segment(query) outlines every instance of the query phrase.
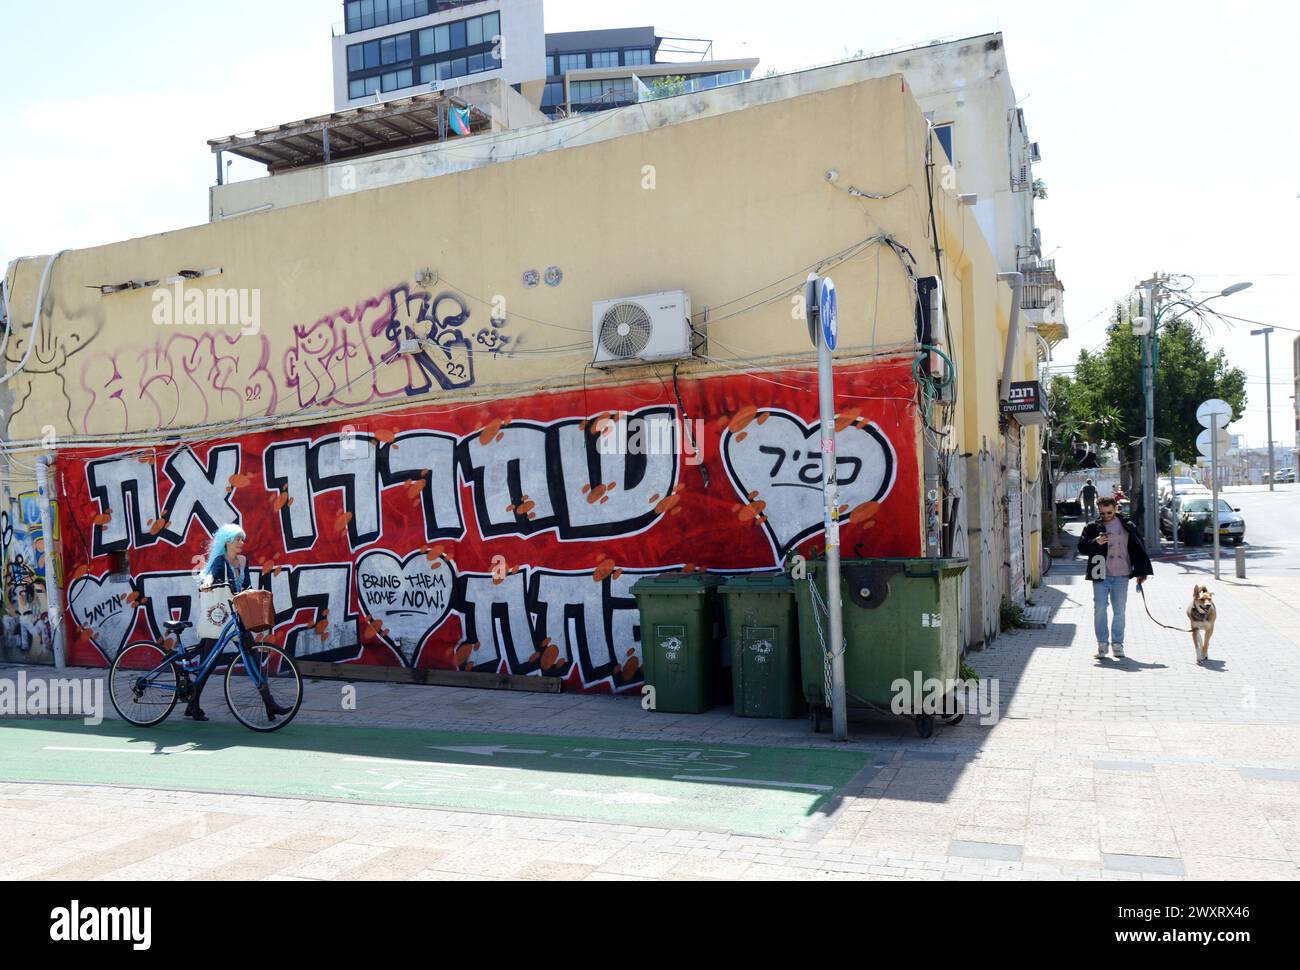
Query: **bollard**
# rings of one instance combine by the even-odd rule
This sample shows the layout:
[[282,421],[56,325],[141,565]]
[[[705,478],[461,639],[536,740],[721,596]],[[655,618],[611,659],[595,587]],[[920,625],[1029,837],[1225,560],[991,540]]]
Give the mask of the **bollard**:
[[1239,579],[1247,579],[1246,568],[1246,549],[1242,546],[1237,546],[1235,551],[1236,561],[1236,574]]

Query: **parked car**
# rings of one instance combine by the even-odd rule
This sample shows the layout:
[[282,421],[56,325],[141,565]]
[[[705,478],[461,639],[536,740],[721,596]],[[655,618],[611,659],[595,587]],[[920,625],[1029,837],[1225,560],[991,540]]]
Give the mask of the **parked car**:
[[[1208,491],[1197,479],[1186,476],[1178,476],[1173,481],[1179,495],[1189,494],[1201,491]],[[1173,491],[1169,477],[1159,479],[1159,494],[1162,505],[1167,501]]]
[[[1172,537],[1177,523],[1179,541],[1190,544],[1213,543],[1213,497],[1197,495],[1183,496],[1179,495],[1174,501],[1168,502],[1161,509],[1160,523],[1162,534]],[[1232,507],[1225,499],[1219,499],[1220,539],[1234,545],[1243,544],[1246,534],[1246,522],[1239,509]]]
[[1292,484],[1296,483],[1296,470],[1293,468],[1279,470],[1276,474],[1276,484]]

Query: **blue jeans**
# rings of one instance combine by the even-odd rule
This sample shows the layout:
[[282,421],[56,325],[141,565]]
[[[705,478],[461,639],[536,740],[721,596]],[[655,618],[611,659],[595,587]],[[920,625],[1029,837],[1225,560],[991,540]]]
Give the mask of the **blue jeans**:
[[[1129,577],[1109,577],[1105,580],[1093,583],[1094,591],[1094,617],[1096,637],[1099,644],[1111,643],[1122,647],[1125,640],[1127,600],[1131,581]],[[1108,602],[1113,612],[1113,628],[1108,631],[1107,608]]]

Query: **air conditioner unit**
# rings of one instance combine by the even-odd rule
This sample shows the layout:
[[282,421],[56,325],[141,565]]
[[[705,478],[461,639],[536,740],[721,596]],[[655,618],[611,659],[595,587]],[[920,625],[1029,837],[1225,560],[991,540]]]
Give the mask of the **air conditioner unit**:
[[593,334],[595,354],[593,365],[597,367],[614,367],[685,359],[692,356],[691,299],[684,291],[671,291],[597,302],[593,306]]

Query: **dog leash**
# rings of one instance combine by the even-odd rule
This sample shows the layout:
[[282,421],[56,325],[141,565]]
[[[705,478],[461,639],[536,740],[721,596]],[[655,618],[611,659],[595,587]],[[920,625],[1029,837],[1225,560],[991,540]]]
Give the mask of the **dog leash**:
[[1158,626],[1171,631],[1191,634],[1193,630],[1172,627],[1160,622],[1151,614],[1143,585],[1139,585],[1139,591],[1141,594],[1146,612],[1150,619]]

